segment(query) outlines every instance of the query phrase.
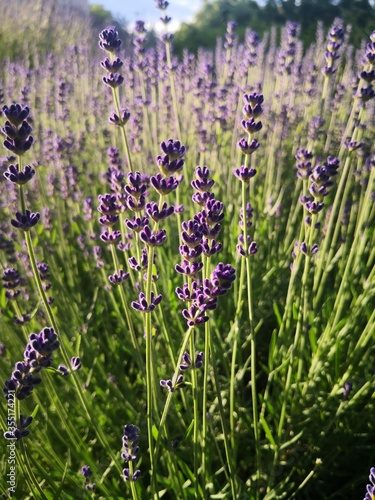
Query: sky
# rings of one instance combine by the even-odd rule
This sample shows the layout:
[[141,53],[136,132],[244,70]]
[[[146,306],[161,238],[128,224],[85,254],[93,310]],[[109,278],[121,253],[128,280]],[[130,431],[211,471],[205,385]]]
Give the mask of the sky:
[[[114,15],[118,15],[124,18],[131,24],[138,20],[143,20],[151,27],[157,28],[160,25],[158,21],[161,14],[160,10],[156,8],[156,4],[155,0],[89,0],[90,4],[96,3],[100,4]],[[169,0],[169,5],[166,12],[173,19],[169,26],[171,31],[178,28],[181,22],[187,22],[191,21],[196,13],[202,6],[204,0]]]

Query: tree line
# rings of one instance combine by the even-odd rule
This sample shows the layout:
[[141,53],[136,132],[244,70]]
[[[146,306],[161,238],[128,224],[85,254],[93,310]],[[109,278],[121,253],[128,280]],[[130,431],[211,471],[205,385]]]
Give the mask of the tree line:
[[300,38],[306,46],[315,40],[317,23],[321,22],[327,30],[337,16],[343,20],[345,25],[351,25],[350,42],[358,48],[362,40],[367,39],[375,27],[375,7],[373,1],[365,0],[268,0],[262,5],[254,0],[205,0],[203,5],[191,23],[183,23],[175,35],[175,51],[180,55],[184,48],[194,52],[200,47],[211,48],[215,45],[217,38],[224,35],[228,21],[236,21],[240,40],[242,39],[247,28],[256,31],[260,36],[269,30],[272,26],[281,27],[288,21],[295,21],[301,25]]

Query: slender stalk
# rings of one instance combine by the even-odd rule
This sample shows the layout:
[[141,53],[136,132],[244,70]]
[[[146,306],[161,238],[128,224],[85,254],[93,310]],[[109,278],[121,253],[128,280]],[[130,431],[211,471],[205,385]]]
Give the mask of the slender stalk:
[[[258,401],[256,378],[256,341],[254,327],[253,295],[252,290],[252,283],[251,262],[250,257],[248,254],[245,258],[246,266],[246,279],[247,291],[248,313],[249,325],[250,347],[250,353],[251,363],[250,367],[251,375],[251,390],[252,406],[253,426],[256,457],[256,473],[257,479],[256,494],[256,498],[259,498],[259,487],[261,475],[261,452],[259,426]],[[247,186],[246,182],[242,182],[242,199],[243,221],[243,226],[244,248],[248,249],[247,238],[248,234],[247,230],[246,209],[246,203],[247,195],[246,190]],[[248,156],[246,156],[247,161]]]
[[[23,439],[20,439],[17,443],[20,449],[17,450],[17,445],[16,448],[18,458],[18,462],[21,466],[24,476],[29,485],[30,491],[37,495],[37,498],[40,498],[44,500],[47,500],[39,483],[35,476],[33,471],[30,465],[27,454],[27,450]],[[20,402],[16,395],[14,399],[15,405],[15,412],[17,425],[21,424],[20,423]]]
[[138,495],[136,486],[136,482],[135,482],[132,480],[134,472],[134,468],[133,463],[130,459],[129,464],[130,487],[133,500],[138,500]]
[[[198,449],[199,451],[198,442],[198,414],[199,410],[197,392],[197,379],[195,367],[193,366],[191,370],[192,395],[193,399],[194,422],[193,435],[194,473],[194,477],[198,478]],[[195,357],[195,353],[194,340],[193,335],[190,335],[189,343],[190,349],[190,356],[193,364]],[[199,482],[197,479],[195,482],[195,499],[199,498]]]
[[[132,344],[137,356],[138,365],[145,377],[145,369],[141,354],[139,345],[135,334],[134,327],[132,320],[128,303],[125,296],[124,290],[122,284],[120,284],[119,289],[121,301],[130,333]],[[114,245],[111,245],[111,249],[112,257],[115,268],[115,270],[119,270],[119,264],[116,252]]]
[[[164,407],[160,421],[159,428],[158,436],[156,441],[155,450],[154,457],[155,455],[155,464],[157,463],[160,445],[166,421],[170,407],[170,404],[174,393],[169,391]],[[179,372],[179,365],[181,361],[183,354],[186,349],[193,331],[193,327],[189,327],[185,334],[177,359],[175,370],[172,379],[172,384],[174,384],[177,379]]]
[[[154,410],[153,405],[153,394],[155,389],[153,382],[152,348],[151,341],[152,343],[151,313],[145,313],[145,320],[146,344],[146,389],[147,411],[147,420],[148,438],[150,462],[151,490],[151,497],[154,498],[154,495],[157,495],[156,480],[155,456],[154,449],[154,442],[152,433],[153,421],[153,414]],[[146,286],[146,299],[149,305],[151,302],[152,269],[154,254],[154,250],[152,246],[149,246],[148,251],[148,262]]]
[[[120,126],[121,131],[121,135],[123,140],[125,151],[127,161],[128,165],[130,171],[134,172],[131,155],[126,132],[125,128],[125,124]],[[121,119],[121,110],[120,108],[118,94],[117,89],[111,88],[114,101],[117,114]]]

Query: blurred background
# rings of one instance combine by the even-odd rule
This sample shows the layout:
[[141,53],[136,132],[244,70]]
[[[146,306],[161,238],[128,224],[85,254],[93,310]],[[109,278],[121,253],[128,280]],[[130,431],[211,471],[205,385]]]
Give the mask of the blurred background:
[[[358,48],[363,40],[367,39],[375,26],[375,0],[170,0],[167,12],[172,19],[167,29],[175,33],[174,50],[176,55],[181,55],[184,48],[195,53],[199,47],[211,48],[215,46],[217,38],[224,35],[228,21],[236,21],[238,25],[237,33],[241,42],[247,28],[251,28],[261,36],[273,26],[277,28],[279,34],[286,21],[298,21],[301,25],[300,38],[306,47],[315,40],[317,23],[321,22],[326,31],[336,17],[343,19],[345,25],[350,25],[350,43]],[[155,0],[104,0],[97,2],[86,0],[36,0],[31,3],[27,0],[0,0],[1,23],[0,28],[0,60],[6,58],[16,60],[36,51],[40,55],[58,51],[66,45],[79,45],[83,39],[90,40],[95,48],[98,32],[109,25],[116,25],[125,44],[132,31],[136,20],[144,20],[149,31],[148,43],[153,45],[157,36],[164,28],[159,19],[161,11],[156,9]]]

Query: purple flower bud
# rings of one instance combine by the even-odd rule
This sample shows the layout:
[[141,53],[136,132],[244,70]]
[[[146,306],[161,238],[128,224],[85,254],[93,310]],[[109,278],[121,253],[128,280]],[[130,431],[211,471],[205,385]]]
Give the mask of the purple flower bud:
[[19,185],[23,185],[30,181],[34,175],[35,171],[30,165],[26,165],[20,173],[18,164],[12,164],[7,167],[9,168],[4,172],[4,176],[10,181],[14,183]]
[[222,243],[216,243],[216,240],[214,239],[211,240],[207,238],[204,238],[201,245],[202,247],[203,252],[205,256],[210,257],[218,253],[219,253],[222,248]]
[[211,278],[214,285],[217,286],[219,285],[225,288],[230,288],[236,277],[236,270],[232,266],[228,264],[224,264],[220,262],[211,273]]
[[248,120],[243,120],[241,121],[241,125],[245,132],[252,134],[261,130],[262,128],[262,123],[261,121],[257,122],[256,123],[253,117],[252,117]]
[[108,76],[104,76],[102,79],[105,84],[110,87],[115,89],[123,83],[124,79],[122,75],[118,73],[109,73]]
[[167,142],[163,142],[159,145],[161,150],[164,154],[169,156],[170,160],[174,160],[182,157],[185,153],[185,146],[181,145],[180,141],[174,141],[170,138]]
[[17,127],[29,116],[30,109],[27,106],[23,107],[21,105],[17,104],[13,104],[8,107],[9,106],[3,106],[2,110],[4,115],[5,115],[10,122]]
[[201,325],[206,322],[208,321],[209,317],[204,315],[204,311],[203,311],[198,307],[196,305],[192,305],[189,309],[185,309],[182,311],[182,315],[187,321],[187,323],[188,327],[192,327]]
[[68,368],[64,365],[60,364],[58,367],[58,371],[62,376],[66,377],[70,375],[70,372]]
[[185,245],[180,245],[179,248],[180,253],[186,260],[190,261],[194,261],[198,259],[202,253],[202,246],[199,244],[193,247],[187,246],[189,245],[183,244]]
[[182,178],[178,181],[176,177],[172,176],[165,178],[162,177],[162,174],[158,173],[157,175],[150,178],[150,183],[159,194],[164,195],[168,194],[177,188]]
[[160,380],[160,386],[167,388],[170,393],[174,392],[175,390],[184,388],[186,385],[183,381],[183,375],[179,374],[175,382],[173,384],[172,380]]
[[178,172],[182,170],[184,165],[184,160],[182,159],[177,158],[171,161],[168,155],[164,156],[165,157],[159,156],[156,159],[156,161],[157,165],[162,174],[166,176]]
[[108,227],[111,227],[117,223],[119,219],[119,215],[115,214],[110,214],[100,217],[98,220],[101,225],[104,225]]
[[118,50],[121,45],[121,41],[118,37],[118,31],[113,27],[109,27],[101,32],[99,35],[99,47],[104,50],[110,53],[114,53]]
[[130,117],[130,112],[126,109],[122,109],[120,114],[120,118],[114,111],[110,116],[109,119],[109,122],[117,126],[123,126],[129,121]]
[[189,261],[185,260],[184,259],[181,265],[177,264],[175,265],[175,269],[178,273],[183,274],[184,274],[189,277],[193,277],[195,278],[198,272],[202,269],[203,265],[203,263],[194,261],[190,263]]
[[139,233],[141,241],[150,246],[158,246],[163,244],[166,240],[166,231],[164,230],[159,230],[155,232],[151,230],[149,226],[147,225]]
[[129,274],[128,272],[124,272],[121,268],[118,272],[108,276],[109,281],[114,285],[120,285],[121,283],[129,278]]
[[243,154],[247,155],[251,154],[258,149],[260,145],[258,141],[256,139],[252,139],[250,143],[245,139],[243,137],[237,144],[237,145],[241,150]]
[[157,305],[161,302],[162,298],[162,295],[155,296],[154,292],[151,292],[151,296],[150,303],[147,302],[145,294],[142,291],[139,295],[138,303],[137,301],[135,301],[131,302],[131,306],[136,310],[143,313],[149,313],[153,311]]
[[204,353],[202,352],[200,352],[196,354],[195,362],[194,363],[194,367],[197,369],[201,368],[203,364]]
[[109,58],[106,58],[100,63],[103,69],[110,73],[115,73],[119,71],[123,64],[123,63],[118,57],[111,61]]
[[[349,381],[347,381],[344,385],[343,389],[342,398],[342,399],[346,401],[348,399],[353,387],[353,384]],[[373,472],[374,474],[374,481],[373,481],[375,484],[375,468]]]
[[191,284],[191,289],[190,291],[189,286],[186,282],[181,289],[181,287],[176,287],[175,291],[179,299],[185,302],[191,302],[191,301],[196,299],[198,285],[197,281],[193,281]]
[[100,195],[99,194],[98,199],[100,203],[98,207],[98,211],[102,213],[104,215],[115,214],[119,212],[120,208],[118,204],[117,203],[117,197],[113,194],[106,194],[104,195]]
[[73,357],[70,359],[70,363],[72,371],[76,371],[80,369],[81,368],[81,364],[80,357]]
[[146,199],[144,195],[142,195],[137,198],[133,196],[128,196],[126,204],[127,204],[127,206],[131,211],[138,212],[142,211],[145,207],[146,203]]
[[189,354],[186,350],[182,356],[182,362],[179,366],[180,370],[184,371],[190,368],[191,366],[191,359]]
[[324,203],[320,202],[316,202],[309,200],[304,203],[304,205],[305,209],[311,214],[316,214],[320,212],[323,208],[324,207]]
[[156,4],[156,8],[160,9],[161,10],[166,10],[169,4],[169,2],[165,0],[155,0]]
[[150,217],[156,222],[160,221],[165,219],[174,213],[175,209],[173,206],[167,207],[167,203],[163,201],[160,211],[158,205],[154,202],[149,202],[151,203],[147,203],[145,208],[146,210],[146,214]]
[[19,212],[16,212],[15,217],[16,215],[16,220],[12,219],[11,222],[12,225],[17,228],[25,231],[29,231],[31,227],[35,226],[38,222],[40,218],[40,213],[32,213],[28,210],[27,209],[25,215]]
[[121,238],[121,232],[117,230],[116,230],[109,233],[108,231],[104,231],[100,236],[101,241],[108,244],[114,244],[118,243]]
[[[362,100],[362,102],[366,102],[374,98],[375,96],[375,92],[372,84],[369,84],[368,86],[360,88],[356,95],[356,96]],[[5,141],[4,144],[5,146]]]
[[243,108],[243,113],[247,119],[256,118],[261,115],[263,111],[262,106],[264,99],[262,94],[258,94],[256,92],[249,94],[244,94],[243,99],[245,104]]
[[80,472],[81,475],[86,479],[90,478],[92,475],[93,474],[90,467],[88,465],[84,465],[86,466],[83,466]]
[[148,225],[148,217],[144,216],[142,218],[140,217],[134,216],[132,220],[129,219],[125,219],[125,223],[128,229],[132,231],[139,232]]
[[249,182],[252,177],[254,177],[257,171],[255,169],[247,167],[243,165],[239,168],[238,167],[233,170],[234,175],[240,180],[243,182]]
[[33,138],[34,137],[30,136],[25,140],[21,140],[17,137],[13,140],[9,140],[9,138],[6,139],[3,144],[6,149],[7,149],[18,156],[22,156],[23,154],[29,150],[33,143]]

